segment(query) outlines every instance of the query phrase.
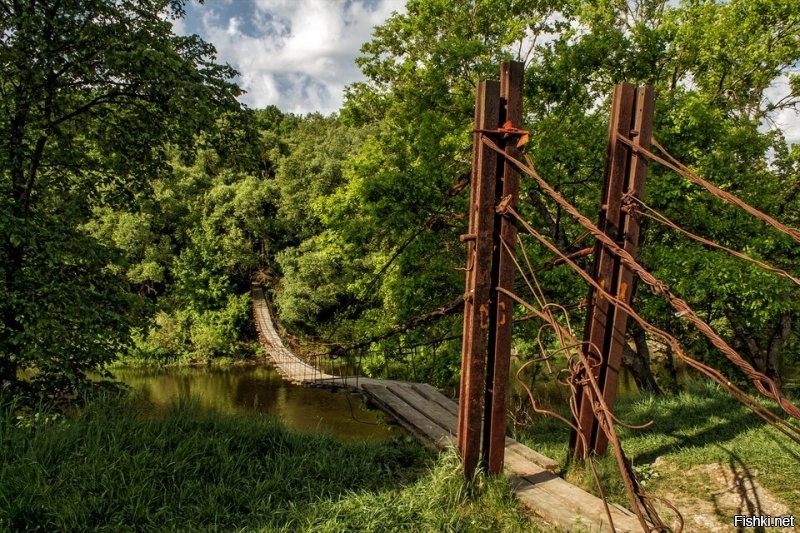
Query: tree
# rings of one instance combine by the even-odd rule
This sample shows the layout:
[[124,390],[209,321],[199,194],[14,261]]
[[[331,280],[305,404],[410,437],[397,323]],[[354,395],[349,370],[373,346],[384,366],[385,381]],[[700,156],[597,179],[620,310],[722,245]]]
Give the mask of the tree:
[[[342,166],[342,180],[333,191],[323,194],[311,205],[322,226],[315,236],[278,256],[284,275],[278,298],[282,317],[295,327],[341,339],[360,340],[391,331],[455,300],[463,290],[463,246],[457,238],[464,231],[475,84],[481,78],[495,76],[501,60],[514,56],[508,46],[524,44],[518,53],[525,55],[524,37],[541,36],[558,27],[559,2],[521,3],[500,1],[408,1],[405,14],[396,14],[376,30],[372,41],[364,45],[359,63],[368,81],[350,86],[340,120],[361,129],[363,139]],[[433,337],[451,337],[461,325],[448,314],[433,327],[428,323],[397,335],[405,345],[429,341]],[[430,353],[446,371],[440,373],[439,384],[448,384],[458,366],[458,346],[453,341],[435,355]]]
[[0,114],[4,123],[0,131],[0,220],[3,252],[0,261],[0,383],[4,389],[19,390],[18,371],[35,371],[34,388],[54,394],[79,392],[86,373],[112,358],[126,339],[129,303],[123,280],[106,265],[115,263],[117,251],[87,234],[83,227],[91,218],[94,209],[135,203],[149,194],[149,180],[163,169],[165,144],[169,141],[184,147],[198,129],[213,123],[215,111],[237,108],[238,89],[228,81],[235,73],[230,67],[214,64],[214,48],[195,36],[183,37],[172,35],[170,18],[182,15],[184,0],[111,1],[107,0],[41,0],[26,2],[0,0],[0,67],[4,73],[0,87]]
[[[474,85],[481,78],[495,78],[501,59],[526,60],[525,111],[531,138],[528,149],[542,175],[586,214],[596,213],[607,132],[607,99],[615,82],[652,83],[658,91],[655,135],[680,159],[702,174],[762,209],[796,225],[798,195],[797,147],[788,145],[773,121],[776,113],[797,107],[800,88],[796,72],[799,56],[797,1],[691,0],[679,5],[663,0],[617,1],[412,0],[404,14],[396,14],[377,30],[358,61],[368,81],[350,86],[342,120],[376,127],[344,166],[343,182],[334,192],[315,201],[324,237],[315,248],[306,272],[298,255],[287,253],[286,282],[299,294],[338,271],[349,273],[342,291],[321,291],[328,313],[303,315],[331,320],[340,304],[361,297],[356,314],[364,328],[379,332],[450,300],[462,290],[464,277],[450,269],[463,266],[463,247],[456,239],[465,228],[458,216],[466,210],[463,198],[442,199],[468,168]],[[757,367],[777,377],[781,359],[797,361],[797,339],[791,332],[800,310],[791,286],[650,223],[641,260],[749,356]],[[789,268],[796,262],[796,246],[744,215],[720,205],[673,174],[651,165],[647,201],[691,230]],[[566,251],[575,251],[582,230],[532,184],[523,179],[521,211]],[[699,357],[713,358],[707,343],[673,319],[660,300],[641,290],[636,302],[643,314],[659,326],[670,327]],[[571,305],[586,295],[584,285],[563,266],[542,274],[542,282],[550,299]],[[640,384],[653,383],[642,335],[633,338],[640,350],[626,353],[632,368],[641,368]],[[767,100],[772,84],[786,79],[789,93],[774,101]],[[545,265],[553,258],[532,246],[533,265]],[[326,252],[325,242],[348,251],[346,256]],[[577,312],[572,323],[579,324],[583,314]],[[313,267],[325,275],[314,278]]]

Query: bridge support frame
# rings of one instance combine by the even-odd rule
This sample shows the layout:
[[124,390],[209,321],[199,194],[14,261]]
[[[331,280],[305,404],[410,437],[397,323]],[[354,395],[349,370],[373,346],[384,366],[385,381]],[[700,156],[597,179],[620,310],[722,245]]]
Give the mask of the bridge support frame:
[[485,465],[490,473],[502,473],[504,460],[508,378],[509,374],[513,302],[504,294],[497,292],[497,286],[512,291],[515,271],[513,260],[517,230],[514,221],[497,213],[496,206],[505,197],[516,209],[519,193],[519,172],[482,143],[482,135],[496,136],[495,140],[509,156],[518,157],[517,137],[497,130],[519,128],[522,124],[522,105],[523,63],[509,62],[501,66],[501,81],[482,81],[477,88],[474,125],[473,162],[469,215],[469,233],[461,237],[467,244],[466,287],[457,443],[462,458],[465,477],[471,478],[479,464]]
[[[640,225],[635,213],[635,204],[628,199],[643,197],[648,161],[637,152],[635,147],[650,148],[653,126],[654,104],[654,91],[650,86],[635,87],[625,82],[615,86],[612,98],[604,180],[598,227],[633,256],[637,254],[640,234]],[[594,367],[594,374],[602,391],[604,402],[611,408],[615,401],[628,318],[627,314],[590,287],[584,339],[584,354]],[[576,459],[585,458],[590,451],[600,455],[606,452],[608,440],[595,415],[595,405],[585,387],[577,397],[578,416],[576,421],[582,435],[573,430],[570,439],[570,450]],[[598,241],[594,251],[593,278],[616,298],[630,304],[633,297],[633,272],[621,263],[620,258]],[[631,142],[633,149],[618,138],[623,137]]]

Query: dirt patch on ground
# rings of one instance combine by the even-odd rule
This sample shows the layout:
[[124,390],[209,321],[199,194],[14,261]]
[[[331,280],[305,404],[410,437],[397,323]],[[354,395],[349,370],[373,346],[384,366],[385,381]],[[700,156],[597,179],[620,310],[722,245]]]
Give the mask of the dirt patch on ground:
[[[660,479],[657,494],[671,501],[680,511],[684,520],[684,533],[701,532],[778,531],[800,531],[800,527],[779,529],[775,528],[738,528],[734,526],[734,515],[759,516],[786,516],[792,514],[787,506],[778,500],[757,481],[758,471],[747,469],[739,465],[731,464],[726,465],[718,464],[700,465],[684,471],[659,458],[652,466]],[[699,486],[703,488],[704,494],[697,494]]]

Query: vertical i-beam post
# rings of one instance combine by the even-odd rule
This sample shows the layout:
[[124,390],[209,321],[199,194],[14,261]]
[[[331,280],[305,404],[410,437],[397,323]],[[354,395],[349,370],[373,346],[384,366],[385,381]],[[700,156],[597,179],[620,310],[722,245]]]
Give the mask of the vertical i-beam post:
[[487,346],[487,338],[489,327],[489,304],[491,289],[492,241],[495,213],[495,189],[498,156],[481,142],[482,131],[495,129],[499,123],[500,105],[500,84],[496,81],[482,81],[477,88],[473,140],[473,159],[469,213],[469,232],[461,237],[467,244],[466,283],[457,438],[465,475],[469,480],[473,475],[480,459],[480,453]]
[[464,324],[457,441],[462,458],[465,476],[470,479],[482,461],[493,474],[502,471],[504,458],[508,379],[510,359],[512,301],[505,295],[498,294],[497,286],[512,290],[515,271],[512,256],[515,247],[516,227],[513,221],[496,213],[496,205],[505,197],[512,207],[518,204],[519,176],[517,169],[506,162],[482,142],[482,135],[497,135],[495,139],[507,155],[515,157],[519,155],[516,136],[503,132],[501,126],[520,128],[522,120],[522,88],[523,66],[513,61],[502,66],[500,83],[493,81],[481,82],[477,89],[474,127],[473,164],[469,216],[469,232],[461,238],[468,243]]
[[[652,133],[654,102],[654,91],[648,86],[638,88],[624,82],[614,87],[610,118],[604,182],[598,227],[634,257],[638,248],[640,230],[638,221],[626,198],[642,198],[647,168],[646,159],[617,138],[621,136],[631,141],[634,145],[649,149]],[[593,372],[598,382],[606,405],[613,408],[621,363],[628,317],[627,313],[599,294],[592,287],[589,294],[589,307],[584,335],[584,354],[594,366]],[[621,263],[620,258],[598,241],[595,246],[593,272],[594,279],[615,297],[629,304],[632,299],[633,273]],[[591,451],[597,454],[605,453],[608,441],[595,415],[595,405],[585,388],[578,396],[578,425],[582,438],[573,430],[569,445],[576,458],[583,458]]]
[[[515,302],[507,295],[493,289],[490,299],[489,351],[487,359],[486,391],[485,402],[483,456],[490,473],[497,474],[503,471],[506,432],[507,400],[512,332],[512,313]],[[493,243],[492,286],[513,291],[515,272],[514,256],[517,234],[516,220],[496,213],[494,225]],[[501,99],[501,114],[500,121],[503,126],[520,129],[522,125],[522,98],[523,62],[507,62],[502,65],[500,85]],[[517,209],[519,194],[519,170],[506,160],[499,162],[501,174],[496,186],[496,198]],[[515,136],[506,139],[504,153],[510,157],[519,158],[520,153]]]

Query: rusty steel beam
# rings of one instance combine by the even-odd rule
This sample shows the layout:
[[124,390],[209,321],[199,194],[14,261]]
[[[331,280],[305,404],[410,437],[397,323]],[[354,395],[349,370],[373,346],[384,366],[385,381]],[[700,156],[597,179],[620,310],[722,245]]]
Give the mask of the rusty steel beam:
[[496,81],[484,81],[479,84],[476,95],[473,148],[473,165],[469,214],[469,233],[461,237],[467,244],[466,287],[457,439],[465,476],[471,479],[480,460],[480,453],[488,330],[489,326],[489,304],[491,288],[492,241],[495,213],[495,195],[497,168],[497,156],[481,142],[482,131],[498,128],[500,112],[500,84]]
[[[642,197],[646,167],[644,159],[635,155],[629,146],[619,140],[618,136],[649,144],[652,131],[653,105],[653,90],[648,87],[638,89],[626,82],[615,86],[612,99],[604,181],[598,227],[622,246],[635,252],[638,247],[639,231],[638,221],[624,210],[623,199],[627,193]],[[593,372],[597,378],[605,399],[611,406],[615,398],[628,315],[590,288],[589,305],[584,336],[584,351],[589,361],[595,365]],[[617,257],[598,241],[594,251],[593,277],[613,295],[630,303],[632,275]],[[576,458],[583,458],[591,451],[603,454],[607,443],[594,415],[594,404],[585,388],[577,399],[578,415],[576,421],[588,446],[587,450],[577,432],[573,431],[570,440],[570,449]]]
[[[490,473],[499,474],[503,470],[505,447],[507,411],[507,395],[512,335],[512,314],[514,303],[509,296],[494,289],[495,287],[513,290],[515,273],[514,253],[517,234],[517,227],[514,219],[496,213],[494,224],[492,270],[492,287],[490,307],[489,348],[487,363],[483,447],[482,455]],[[502,100],[499,123],[507,127],[522,129],[522,90],[524,67],[522,62],[508,62],[503,64],[501,70],[500,91]],[[516,209],[519,201],[519,170],[505,159],[499,162],[500,178],[496,184],[496,201],[510,202],[510,206]],[[518,160],[520,154],[516,137],[505,138],[504,153]]]
[[[647,169],[647,159],[635,150],[639,147],[650,149],[652,136],[654,109],[654,91],[650,86],[636,88],[635,109],[632,127],[629,138],[634,142],[623,190],[623,198],[629,195],[639,199],[643,198]],[[611,340],[605,363],[600,367],[599,384],[602,389],[605,403],[611,407],[615,402],[628,318],[628,314],[617,306],[613,306],[613,314],[610,318]],[[635,212],[628,211],[623,204],[620,220],[618,239],[622,241],[625,250],[635,257],[638,251],[640,232],[640,224]],[[622,264],[620,258],[616,256],[614,266],[616,273],[611,293],[628,304],[632,302],[635,285],[633,272]],[[608,441],[607,437],[596,422],[592,434],[592,448],[597,455],[605,453]]]

